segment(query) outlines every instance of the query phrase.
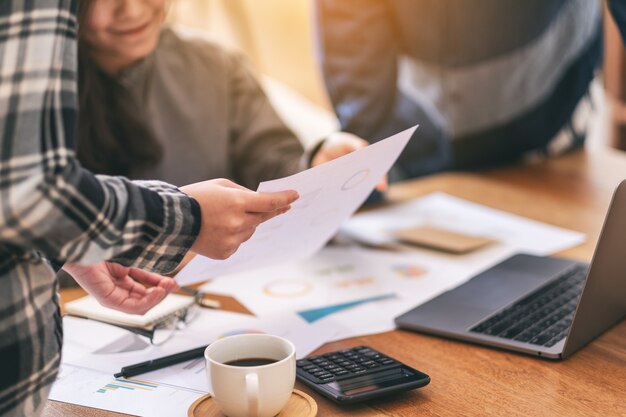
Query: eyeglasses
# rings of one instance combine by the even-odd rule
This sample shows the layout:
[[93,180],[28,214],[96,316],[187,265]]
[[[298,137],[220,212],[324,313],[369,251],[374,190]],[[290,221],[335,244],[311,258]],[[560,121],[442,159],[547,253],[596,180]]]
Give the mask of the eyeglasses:
[[150,344],[157,346],[163,344],[173,337],[177,330],[183,330],[190,323],[199,316],[201,306],[202,296],[201,292],[194,295],[194,302],[188,306],[173,313],[165,317],[148,328],[133,327],[101,320],[92,317],[74,316],[98,322],[121,328],[145,338],[149,340]]
[[140,328],[110,323],[109,324],[129,331],[140,336],[147,338],[151,344],[157,346],[163,344],[173,337],[177,330],[182,330],[198,316],[200,311],[200,306],[196,299],[195,302],[188,307],[184,309],[179,310],[172,314],[157,322],[150,328]]

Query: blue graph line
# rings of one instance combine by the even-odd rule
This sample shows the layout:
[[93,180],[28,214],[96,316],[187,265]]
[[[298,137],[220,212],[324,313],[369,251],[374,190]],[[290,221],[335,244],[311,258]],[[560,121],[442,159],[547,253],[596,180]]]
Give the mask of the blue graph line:
[[381,300],[396,297],[395,292],[362,299],[344,303],[307,310],[296,313],[309,323],[312,323],[318,320],[334,313],[367,303]]

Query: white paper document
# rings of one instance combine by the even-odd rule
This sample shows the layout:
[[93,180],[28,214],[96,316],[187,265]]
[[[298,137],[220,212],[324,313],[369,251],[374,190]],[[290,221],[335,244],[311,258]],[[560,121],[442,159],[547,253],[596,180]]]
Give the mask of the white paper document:
[[[297,315],[283,313],[259,318],[249,315],[213,310],[202,310],[201,315],[195,319],[183,330],[178,330],[170,340],[159,346],[153,346],[143,338],[123,329],[90,320],[72,317],[64,317],[64,330],[63,363],[108,373],[111,376],[125,366],[173,354],[206,345],[220,338],[235,334],[258,333],[274,334],[290,340],[296,347],[297,358],[303,357],[319,347],[332,337],[336,330],[328,326],[311,325]],[[142,375],[154,382],[165,383],[183,388],[207,391],[208,387],[204,370],[205,363],[203,357],[198,359]]]
[[404,294],[412,294],[411,300],[417,301],[427,297],[432,297],[447,289],[476,272],[475,268],[465,268],[461,265],[453,264],[419,254],[406,255],[354,247],[326,247],[309,259],[225,276],[214,280],[201,287],[205,291],[233,296],[254,313],[261,316],[274,313],[295,313],[312,322],[343,310],[348,310],[361,300],[373,300],[371,304],[387,300],[391,303]]
[[182,330],[177,331],[176,335],[161,346],[150,345],[146,340],[128,331],[106,324],[74,317],[64,317],[64,341],[61,370],[49,397],[54,400],[135,415],[148,416],[154,415],[185,416],[191,403],[210,390],[206,372],[205,359],[202,357],[130,378],[114,378],[113,374],[125,366],[199,347],[223,337],[239,334],[266,333],[282,336],[294,343],[298,359],[304,357],[334,337],[338,330],[330,325],[311,325],[297,315],[288,314],[268,315],[262,319],[247,315],[222,311],[202,310],[202,314]]
[[340,231],[354,240],[375,246],[382,246],[397,243],[392,233],[398,230],[421,226],[428,226],[460,233],[493,239],[496,243],[464,255],[448,255],[432,250],[415,248],[417,252],[428,253],[443,259],[480,263],[486,266],[494,263],[515,252],[524,252],[537,255],[548,255],[585,242],[585,234],[557,227],[485,206],[442,193],[434,193],[411,201],[376,210],[358,214],[354,216],[342,225]]
[[258,192],[276,192],[291,189],[298,191],[300,197],[292,206],[291,210],[260,225],[251,239],[240,246],[239,250],[227,260],[220,261],[198,256],[179,272],[175,279],[182,285],[205,280],[226,274],[278,263],[303,259],[315,253],[336,233],[341,223],[356,211],[391,167],[407,144],[416,128],[414,127],[354,152],[310,169],[282,179],[261,183]]
[[194,401],[206,393],[204,392],[148,381],[141,377],[128,379],[114,378],[111,374],[67,364],[62,364],[57,380],[53,386],[50,395],[50,399],[57,401],[133,415],[142,416],[155,416],[184,417],[188,415],[187,411]]

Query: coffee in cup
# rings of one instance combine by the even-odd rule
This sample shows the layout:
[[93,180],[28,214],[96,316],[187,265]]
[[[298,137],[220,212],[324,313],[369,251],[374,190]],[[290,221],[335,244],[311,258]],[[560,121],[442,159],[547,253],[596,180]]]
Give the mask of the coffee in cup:
[[207,374],[212,395],[220,410],[229,417],[272,417],[278,414],[288,401],[294,389],[296,370],[295,347],[291,342],[278,336],[259,334],[247,334],[227,337],[212,343],[205,351],[205,358],[207,362]]

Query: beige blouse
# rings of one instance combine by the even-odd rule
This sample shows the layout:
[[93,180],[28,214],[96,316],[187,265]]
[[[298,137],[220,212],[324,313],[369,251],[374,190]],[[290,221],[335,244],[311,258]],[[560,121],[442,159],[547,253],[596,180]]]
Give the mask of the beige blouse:
[[242,57],[204,40],[183,40],[170,29],[163,29],[157,49],[148,57],[122,73],[118,79],[130,92],[144,113],[145,120],[163,146],[165,156],[156,167],[131,174],[135,179],[159,179],[177,185],[182,185],[219,177],[227,178],[255,190],[259,182],[292,174],[308,167],[309,154],[305,153],[299,140],[279,118]]

